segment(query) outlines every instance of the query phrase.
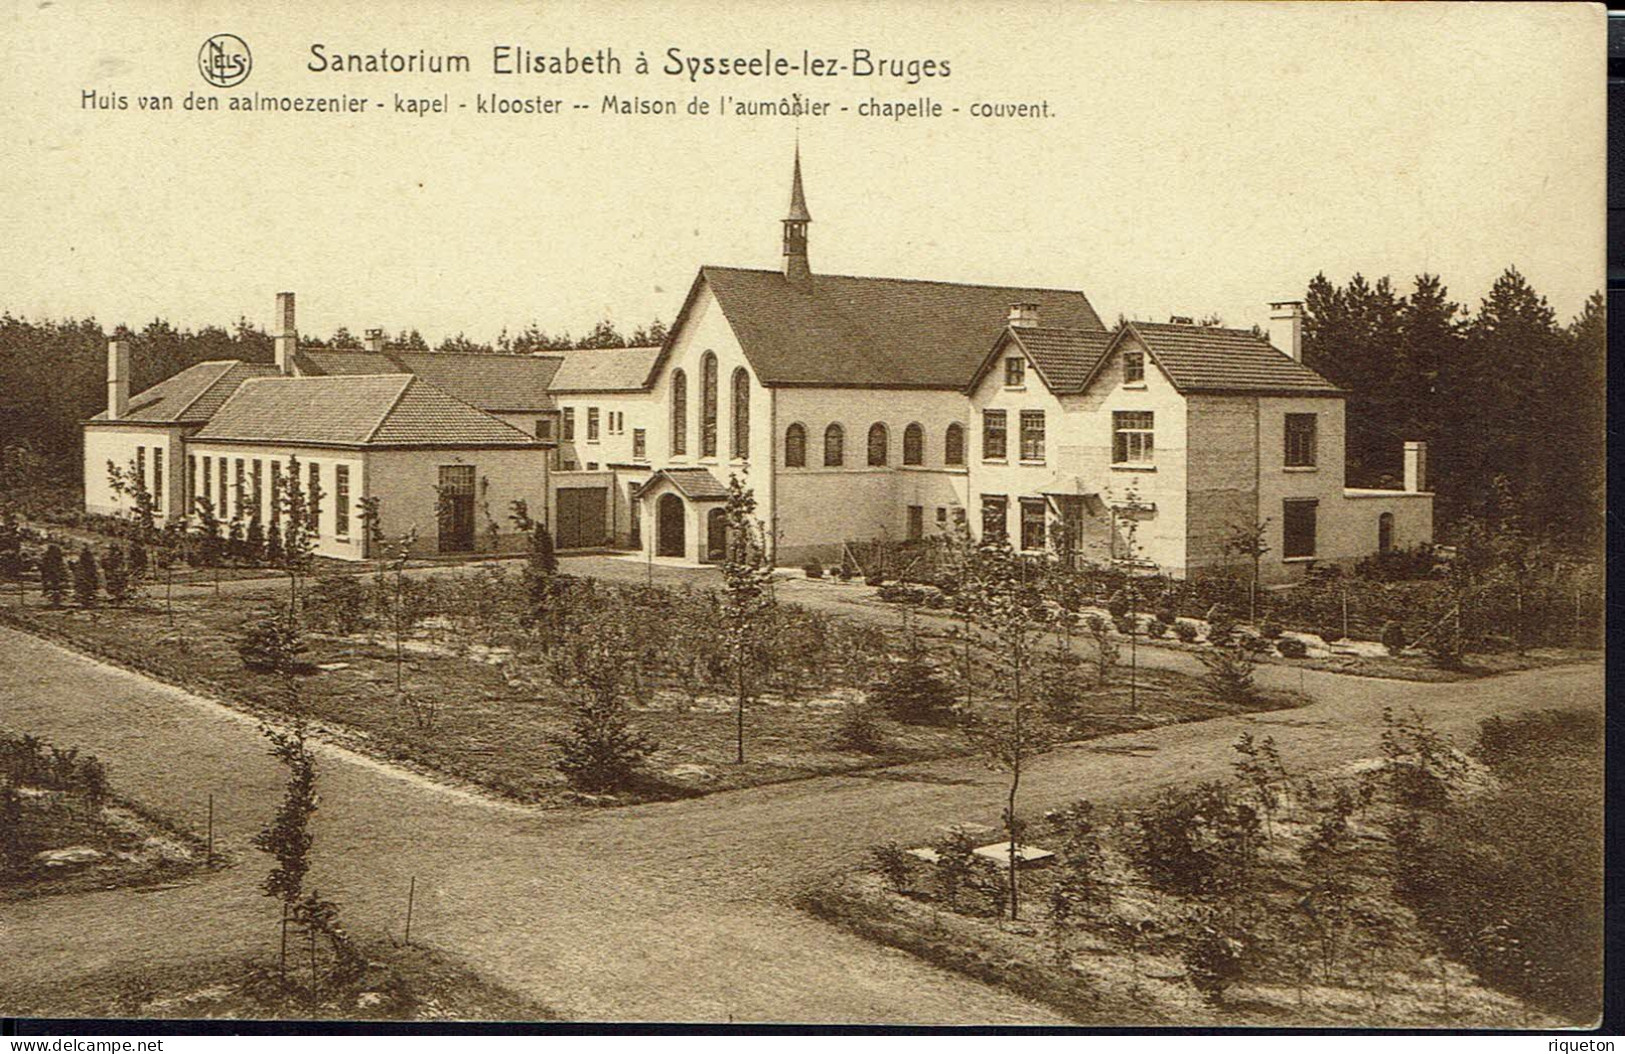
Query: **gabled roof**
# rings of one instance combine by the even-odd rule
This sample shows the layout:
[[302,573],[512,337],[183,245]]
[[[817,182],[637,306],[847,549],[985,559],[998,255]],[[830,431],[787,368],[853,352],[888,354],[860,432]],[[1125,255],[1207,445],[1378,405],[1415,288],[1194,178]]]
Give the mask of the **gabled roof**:
[[388,351],[377,352],[312,349],[300,351],[301,365],[308,373],[327,376],[393,374],[408,373],[419,376],[458,399],[487,412],[531,412],[553,408],[547,389],[560,364],[557,358],[475,352]]
[[692,501],[710,501],[727,500],[729,490],[708,469],[701,467],[680,467],[659,470],[638,488],[636,496],[640,498],[654,488],[660,480],[667,479],[685,497]]
[[1080,391],[1108,350],[1117,333],[1108,330],[1052,327],[1009,327],[998,339],[966,386],[967,392],[973,390],[994,367],[1008,344],[1016,344],[1033,364],[1047,387],[1055,394],[1074,393]]
[[[117,419],[117,423],[191,424],[205,422],[244,381],[250,378],[276,375],[276,368],[269,364],[244,362],[237,360],[215,360],[195,364],[131,397],[128,414]],[[94,422],[113,422],[105,410],[90,419]]]
[[1124,332],[1136,335],[1179,392],[1333,395],[1347,394],[1326,378],[1269,344],[1267,339],[1251,331],[1185,324],[1131,321],[1124,325]]
[[356,447],[381,446],[421,446],[425,447],[494,446],[532,447],[542,445],[523,432],[412,375],[399,373],[390,375],[350,375],[334,377],[270,377],[246,381],[194,437],[199,440]]
[[638,391],[645,388],[652,369],[661,351],[661,345],[622,348],[582,349],[546,353],[546,357],[553,358],[560,363],[548,388],[552,392]]
[[1037,303],[1042,317],[1065,328],[1103,329],[1083,292],[897,279],[813,274],[806,282],[791,283],[779,271],[703,266],[662,350],[665,357],[703,289],[710,287],[760,383],[769,386],[857,387],[961,390],[984,360],[989,346],[1005,327],[1012,303]]

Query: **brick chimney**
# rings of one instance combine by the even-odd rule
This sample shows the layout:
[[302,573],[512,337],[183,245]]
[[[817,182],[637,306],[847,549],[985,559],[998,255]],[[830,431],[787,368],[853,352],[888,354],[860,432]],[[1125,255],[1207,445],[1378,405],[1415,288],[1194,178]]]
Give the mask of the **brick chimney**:
[[1404,481],[1404,491],[1411,493],[1427,492],[1428,488],[1427,467],[1427,443],[1423,441],[1406,441],[1404,445],[1403,463]]
[[127,417],[129,410],[131,352],[129,342],[124,340],[114,340],[109,342],[107,364],[107,414],[110,419],[116,420]]
[[1031,302],[1014,303],[1009,307],[1008,326],[1012,328],[1036,328],[1039,324],[1039,304]]
[[373,328],[365,331],[364,345],[367,352],[383,352],[385,348],[385,340],[384,331],[379,328]]
[[295,314],[295,294],[291,292],[281,292],[276,295],[276,309],[274,323],[275,364],[278,372],[285,376],[293,376],[295,372],[293,359],[297,348],[297,334]]
[[1303,346],[1304,304],[1300,301],[1271,302],[1271,341],[1295,361],[1302,362]]

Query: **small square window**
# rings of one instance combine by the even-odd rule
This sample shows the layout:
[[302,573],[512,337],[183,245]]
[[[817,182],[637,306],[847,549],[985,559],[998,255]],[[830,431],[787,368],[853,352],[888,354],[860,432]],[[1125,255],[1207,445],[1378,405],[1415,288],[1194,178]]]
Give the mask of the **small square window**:
[[1025,380],[1025,362],[1023,358],[1018,356],[1012,356],[1005,359],[1005,387],[1023,387]]
[[1145,360],[1143,351],[1136,349],[1124,351],[1123,358],[1123,380],[1125,384],[1142,384],[1145,379]]

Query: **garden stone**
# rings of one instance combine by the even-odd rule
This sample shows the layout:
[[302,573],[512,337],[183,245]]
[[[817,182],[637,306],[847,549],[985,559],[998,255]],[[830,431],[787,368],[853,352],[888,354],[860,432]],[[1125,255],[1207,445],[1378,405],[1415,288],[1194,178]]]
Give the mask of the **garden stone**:
[[[1018,843],[1016,847],[1016,860],[1018,868],[1039,866],[1049,863],[1055,856],[1054,852],[1037,847]],[[1010,844],[1007,840],[978,847],[972,851],[975,856],[993,861],[1001,866],[1008,866],[1010,859]]]
[[674,779],[688,781],[709,781],[715,778],[714,774],[707,766],[691,763],[686,763],[672,767],[667,774]]
[[75,846],[56,850],[49,850],[36,854],[35,859],[43,862],[46,867],[57,867],[80,866],[94,862],[103,858],[104,854],[100,851],[88,846]]
[[940,862],[941,857],[936,849],[929,847],[918,847],[905,850],[908,854],[917,858],[929,864],[935,864]]

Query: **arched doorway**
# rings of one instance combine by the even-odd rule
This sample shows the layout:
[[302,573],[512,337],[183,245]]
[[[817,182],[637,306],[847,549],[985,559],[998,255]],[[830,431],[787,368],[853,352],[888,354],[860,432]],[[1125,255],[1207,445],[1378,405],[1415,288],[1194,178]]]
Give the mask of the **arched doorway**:
[[1390,512],[1385,512],[1379,515],[1378,530],[1378,548],[1380,552],[1390,552],[1394,547],[1394,515]]
[[710,510],[707,517],[707,546],[706,561],[713,563],[722,563],[726,557],[727,535],[727,520],[725,510],[719,506]]
[[656,555],[680,557],[685,556],[685,512],[683,500],[675,494],[668,493],[660,497],[656,506]]

